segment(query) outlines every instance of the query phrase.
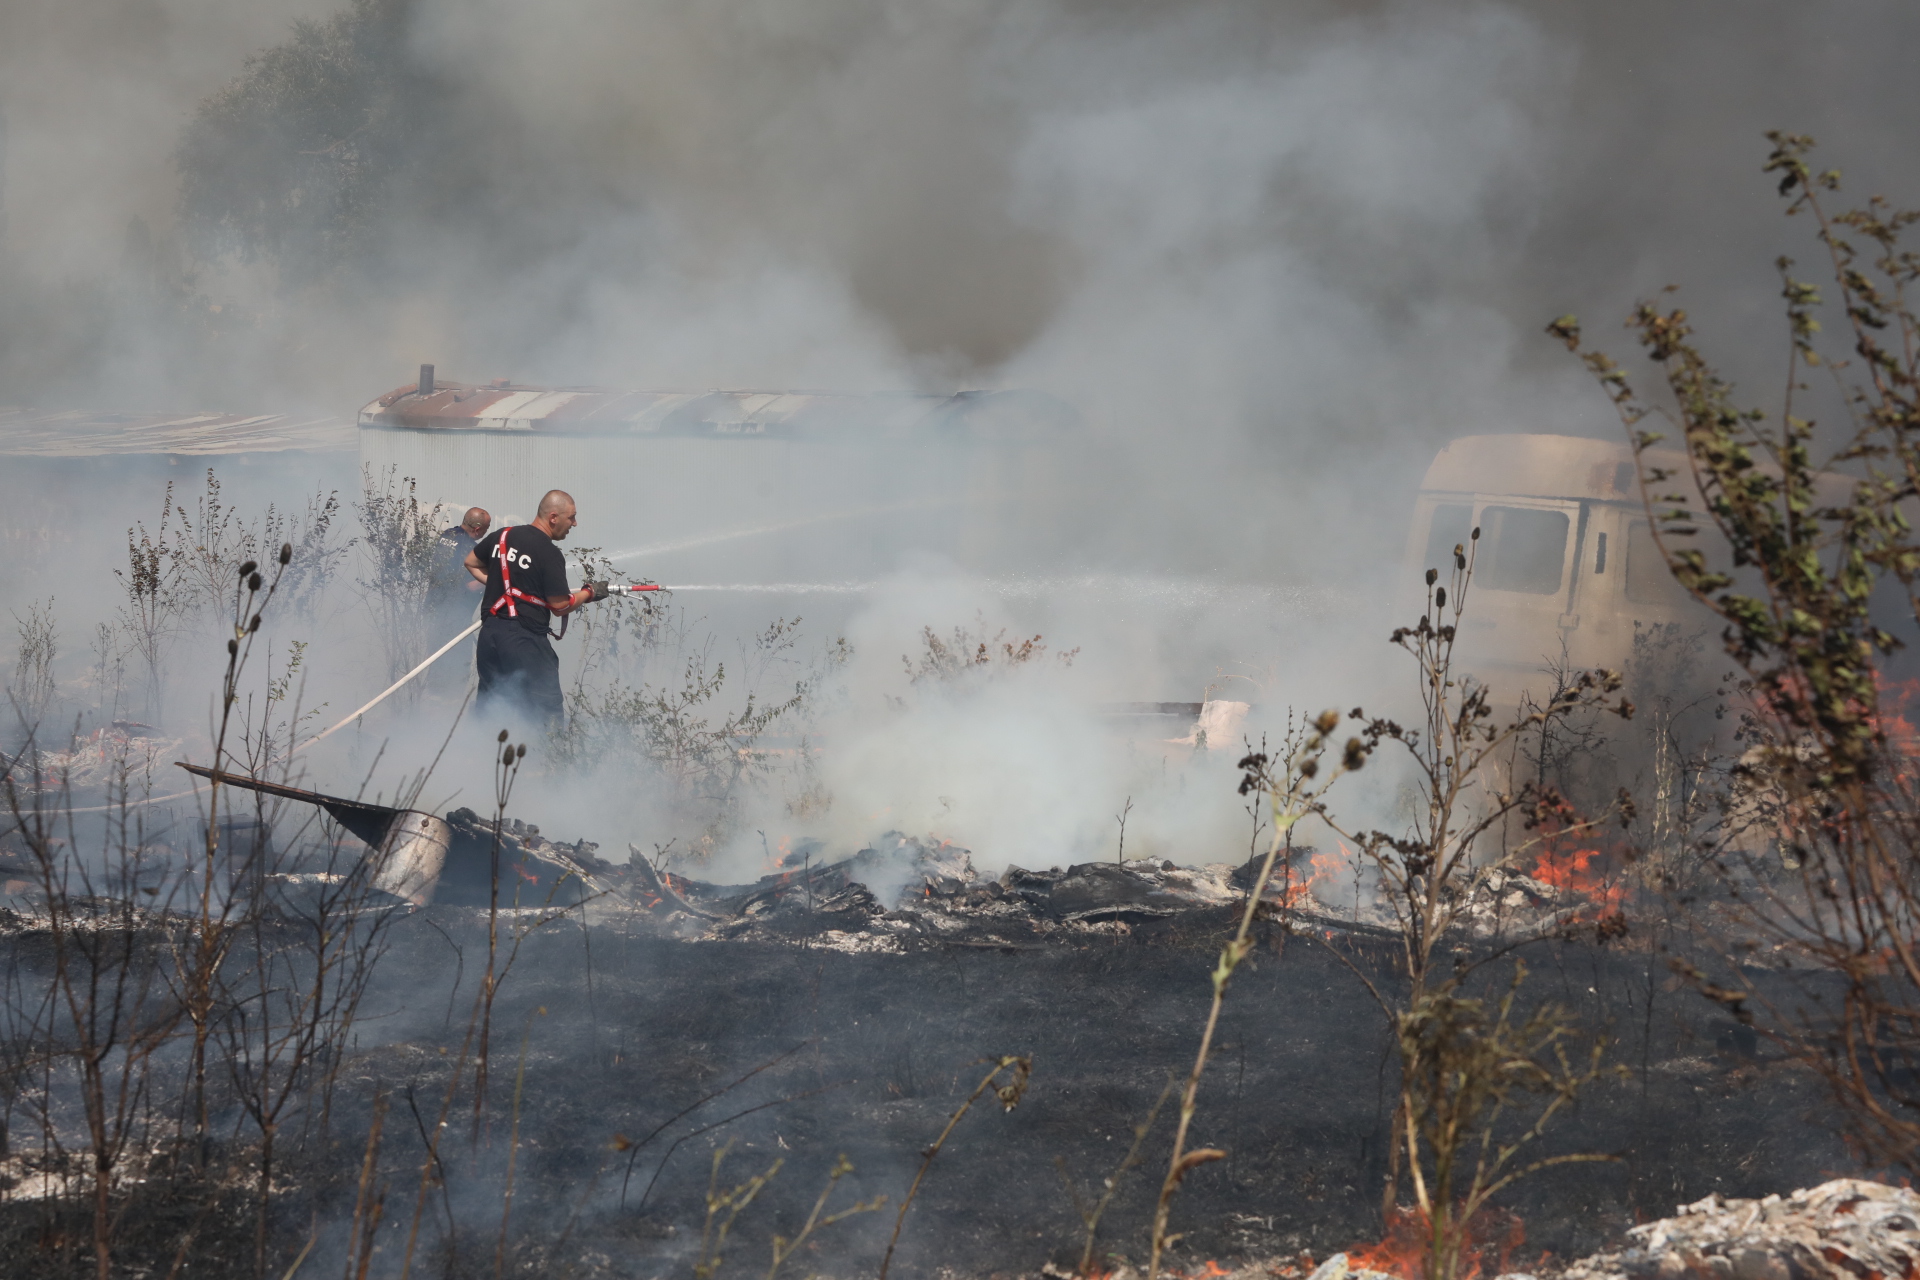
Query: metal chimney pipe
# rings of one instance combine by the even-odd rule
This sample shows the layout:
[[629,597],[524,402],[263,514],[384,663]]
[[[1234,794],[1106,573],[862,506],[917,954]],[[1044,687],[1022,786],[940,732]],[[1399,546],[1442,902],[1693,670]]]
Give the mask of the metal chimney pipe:
[[421,364],[419,370],[418,395],[427,396],[433,394],[435,390],[435,368],[433,364]]

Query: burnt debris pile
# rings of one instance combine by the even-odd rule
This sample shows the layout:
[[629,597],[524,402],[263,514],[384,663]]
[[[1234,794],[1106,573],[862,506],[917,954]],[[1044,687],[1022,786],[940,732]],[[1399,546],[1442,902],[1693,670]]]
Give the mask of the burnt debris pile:
[[996,878],[978,872],[970,851],[953,843],[892,832],[847,859],[822,865],[804,864],[768,875],[749,885],[713,885],[656,868],[637,850],[619,882],[627,898],[669,930],[686,938],[771,941],[807,937],[822,945],[852,951],[897,952],[924,943],[1019,947],[1061,934],[1113,933],[1245,899],[1231,884],[1232,866],[1189,868],[1150,858],[1121,864],[1089,863],[1037,872],[1013,866]]
[[[1186,866],[1157,858],[1075,864],[1038,870],[1009,865],[998,877],[981,874],[968,850],[948,841],[891,832],[845,860],[816,864],[817,848],[789,858],[797,863],[744,886],[707,883],[655,866],[633,845],[629,866],[615,867],[561,845],[545,856],[575,862],[601,891],[621,897],[674,935],[690,939],[775,941],[808,938],[821,945],[854,951],[895,952],[928,943],[1013,947],[1089,935],[1124,935],[1246,902],[1259,864]],[[1390,910],[1354,893],[1351,866],[1302,849],[1264,886],[1262,911],[1288,927],[1375,937],[1393,936],[1397,926]],[[1517,873],[1501,872],[1480,883],[1462,925],[1475,939],[1546,937],[1605,926],[1607,899]]]
[[[441,816],[262,781],[245,775],[182,764],[196,776],[324,812],[332,824],[305,852],[275,851],[277,835],[308,833],[310,809],[268,809],[223,819],[221,843],[271,890],[262,901],[283,911],[349,876],[361,877],[395,907],[441,905],[541,912],[598,902],[679,940],[794,942],[857,952],[897,953],[924,944],[1019,947],[1084,936],[1177,930],[1181,919],[1244,904],[1265,858],[1191,866],[1153,857],[1035,869],[1011,865],[995,877],[976,868],[972,851],[940,837],[889,832],[851,855],[833,860],[820,840],[800,839],[768,853],[771,872],[748,884],[700,880],[629,845],[625,864],[602,858],[592,839],[549,839],[537,825],[460,808]],[[1583,935],[1603,943],[1625,931],[1621,889],[1587,865],[1597,854],[1582,851],[1570,860],[1543,858],[1529,871],[1498,867],[1470,881],[1454,928],[1475,944]],[[1284,928],[1377,939],[1398,938],[1401,924],[1354,854],[1298,845],[1284,850],[1262,890],[1263,913]],[[148,836],[141,867],[159,883],[204,839],[204,825],[180,822]],[[23,892],[37,876],[23,852],[9,871],[10,836],[0,837],[0,873]]]
[[496,842],[494,822],[470,808],[459,808],[444,816],[450,839],[434,896],[436,902],[484,906],[494,899],[496,879],[499,905],[511,908],[577,904],[581,898],[614,893],[622,870],[597,856],[598,845],[585,839],[561,844],[543,837],[539,827],[514,818],[501,821]]

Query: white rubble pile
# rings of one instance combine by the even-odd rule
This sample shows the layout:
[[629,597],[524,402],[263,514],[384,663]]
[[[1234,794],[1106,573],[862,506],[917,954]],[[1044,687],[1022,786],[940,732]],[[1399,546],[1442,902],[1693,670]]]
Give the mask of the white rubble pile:
[[1679,1209],[1678,1215],[1629,1229],[1626,1249],[1597,1254],[1568,1266],[1562,1280],[1805,1280],[1893,1280],[1920,1272],[1920,1195],[1910,1189],[1853,1179],[1839,1179],[1811,1188],[1757,1200],[1724,1199],[1717,1194]]
[[[1675,1216],[1629,1229],[1626,1247],[1594,1254],[1550,1273],[1555,1280],[1903,1280],[1920,1274],[1920,1195],[1909,1189],[1852,1179],[1839,1179],[1808,1189],[1757,1200],[1726,1199],[1716,1195],[1678,1208]],[[1355,1265],[1347,1253],[1337,1253],[1316,1264],[1309,1256],[1254,1258],[1227,1270],[1209,1262],[1204,1273],[1169,1269],[1168,1276],[1217,1280],[1404,1280],[1409,1278]],[[1141,1270],[1123,1263],[1107,1280],[1141,1280]],[[1070,1270],[1049,1264],[1040,1274],[1047,1280],[1068,1280]],[[1533,1273],[1505,1272],[1494,1280],[1538,1280]]]

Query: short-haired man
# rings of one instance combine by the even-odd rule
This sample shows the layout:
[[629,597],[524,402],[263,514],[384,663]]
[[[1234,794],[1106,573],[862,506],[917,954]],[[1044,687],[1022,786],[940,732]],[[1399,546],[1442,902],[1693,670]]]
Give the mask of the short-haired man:
[[[427,595],[430,645],[436,648],[469,625],[485,588],[471,577],[465,566],[465,559],[490,529],[491,515],[484,509],[475,506],[466,511],[460,523],[442,532],[432,552]],[[459,697],[473,663],[473,644],[469,641],[458,655],[449,655],[430,669],[427,678],[431,690]]]
[[557,546],[579,522],[575,502],[565,491],[553,490],[542,496],[532,523],[509,527],[480,543],[466,556],[465,565],[474,580],[484,584],[481,627],[477,644],[478,710],[504,703],[548,728],[558,727],[565,707],[558,674],[558,657],[550,644],[549,620],[608,594],[606,583],[590,583],[576,592],[567,590],[565,559]]

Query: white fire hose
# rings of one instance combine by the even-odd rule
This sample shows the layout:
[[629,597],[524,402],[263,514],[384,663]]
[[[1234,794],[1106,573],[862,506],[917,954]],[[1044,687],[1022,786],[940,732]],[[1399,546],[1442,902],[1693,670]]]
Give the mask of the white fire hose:
[[477,619],[454,637],[385,690],[344,719],[321,733],[296,746],[289,755],[294,755],[312,746],[353,722],[405,685],[479,628],[481,624]]

